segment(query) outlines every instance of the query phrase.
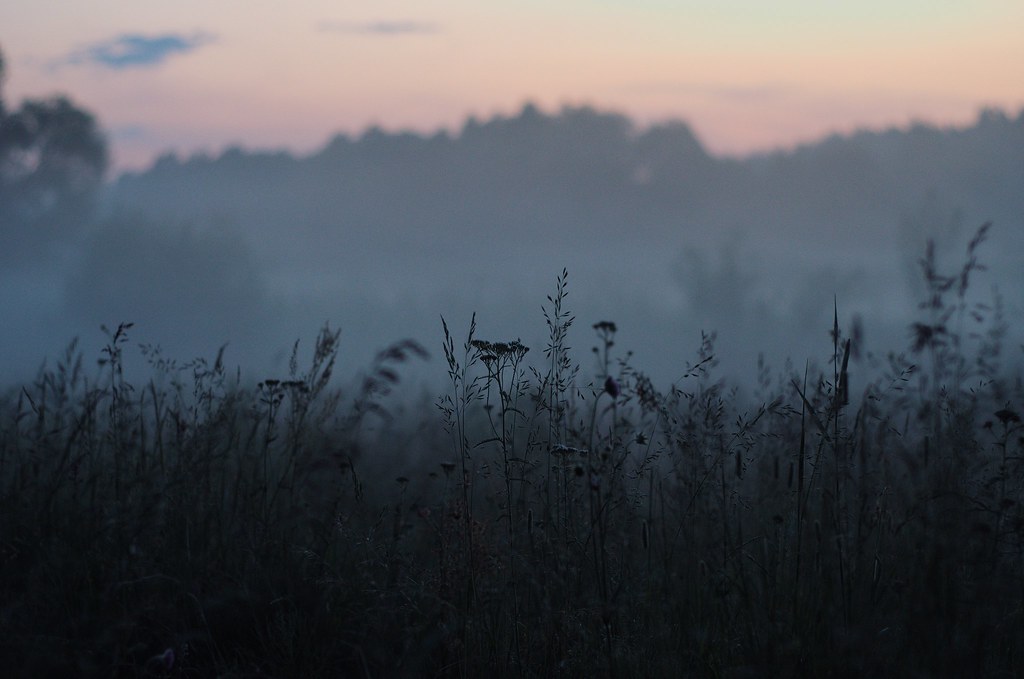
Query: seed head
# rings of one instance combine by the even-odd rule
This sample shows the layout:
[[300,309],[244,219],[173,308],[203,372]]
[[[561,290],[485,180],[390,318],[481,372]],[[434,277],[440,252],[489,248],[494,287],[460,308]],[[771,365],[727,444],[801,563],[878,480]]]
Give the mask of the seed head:
[[618,397],[620,393],[620,388],[614,377],[608,376],[605,381],[604,386],[604,390],[610,395],[614,398]]

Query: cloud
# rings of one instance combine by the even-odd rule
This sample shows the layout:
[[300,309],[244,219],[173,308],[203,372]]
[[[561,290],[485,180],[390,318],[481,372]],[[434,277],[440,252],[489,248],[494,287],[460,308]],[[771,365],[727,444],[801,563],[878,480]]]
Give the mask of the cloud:
[[92,64],[115,70],[158,66],[177,53],[189,53],[213,41],[213,36],[205,33],[197,33],[190,35],[167,33],[155,35],[145,35],[134,33],[126,33],[111,39],[89,45],[73,52],[58,61],[54,66]]
[[319,30],[326,32],[332,32],[356,34],[391,36],[415,34],[430,34],[439,32],[439,28],[433,24],[412,20],[378,20],[367,22],[344,22],[324,21],[319,24]]

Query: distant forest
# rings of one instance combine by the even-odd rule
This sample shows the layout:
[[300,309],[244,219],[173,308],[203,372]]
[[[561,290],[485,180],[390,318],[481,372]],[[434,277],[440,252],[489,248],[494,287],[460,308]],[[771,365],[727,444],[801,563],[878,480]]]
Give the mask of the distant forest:
[[514,115],[468,120],[454,133],[421,134],[370,129],[357,136],[337,135],[312,155],[232,147],[216,155],[162,156],[147,170],[107,178],[102,123],[62,98],[3,108],[4,168],[0,194],[15,197],[0,207],[6,247],[0,305],[18,332],[3,339],[0,376],[20,374],[72,337],[126,321],[136,322],[141,341],[160,341],[173,356],[208,355],[230,342],[229,361],[275,367],[296,337],[312,335],[326,319],[344,328],[352,366],[367,362],[382,343],[402,337],[436,339],[438,315],[492,311],[493,333],[519,333],[539,326],[536,308],[563,267],[572,274],[574,310],[590,320],[613,318],[637,334],[622,336],[646,355],[649,369],[671,375],[680,368],[652,357],[674,354],[683,331],[687,348],[700,344],[700,330],[719,331],[721,353],[752,365],[761,349],[776,361],[815,355],[819,337],[807,329],[830,327],[834,299],[848,316],[863,315],[873,345],[904,341],[908,318],[921,294],[918,262],[928,240],[936,240],[940,260],[954,266],[972,232],[991,221],[993,247],[982,253],[1012,313],[1024,305],[1021,262],[1024,257],[1024,115],[986,108],[967,128],[938,128],[927,124],[829,137],[792,150],[735,158],[711,155],[685,121],[639,126],[624,115],[579,106],[548,113],[529,103]]
[[231,214],[249,230],[286,224],[291,235],[344,233],[347,239],[381,229],[414,239],[435,237],[442,229],[448,236],[499,238],[511,228],[517,237],[541,237],[547,240],[614,237],[627,227],[633,237],[654,236],[686,224],[768,228],[777,236],[798,236],[806,242],[833,242],[854,229],[858,240],[890,230],[895,216],[916,209],[930,193],[965,213],[981,211],[999,224],[1022,226],[1024,110],[1014,118],[996,109],[983,110],[972,127],[944,129],[918,123],[907,128],[833,136],[795,149],[737,159],[711,156],[685,122],[671,122],[640,129],[626,117],[589,108],[566,108],[551,116],[528,104],[515,117],[470,118],[456,134],[390,133],[374,128],[357,137],[337,135],[318,152],[301,158],[286,152],[247,151],[234,146],[217,156],[162,156],[148,172],[124,174],[110,190],[111,205],[198,222]]

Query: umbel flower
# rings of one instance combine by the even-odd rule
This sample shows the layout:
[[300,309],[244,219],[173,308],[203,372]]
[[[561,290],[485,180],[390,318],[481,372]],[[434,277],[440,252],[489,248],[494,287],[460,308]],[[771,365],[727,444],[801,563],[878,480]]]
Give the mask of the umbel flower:
[[480,340],[473,340],[472,345],[480,354],[480,358],[486,363],[503,358],[508,357],[514,360],[519,360],[530,350],[518,340],[511,342],[492,342]]

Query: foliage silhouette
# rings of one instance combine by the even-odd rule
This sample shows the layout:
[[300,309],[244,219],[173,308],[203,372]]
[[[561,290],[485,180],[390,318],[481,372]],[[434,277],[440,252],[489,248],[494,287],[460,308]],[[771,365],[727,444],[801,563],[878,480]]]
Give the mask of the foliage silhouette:
[[18,264],[30,265],[49,254],[62,242],[75,235],[76,230],[88,219],[108,163],[107,145],[92,114],[79,108],[64,96],[26,100],[15,110],[8,111],[3,98],[4,61],[0,54],[0,229],[3,233],[4,247],[0,248],[0,264],[11,266]]

